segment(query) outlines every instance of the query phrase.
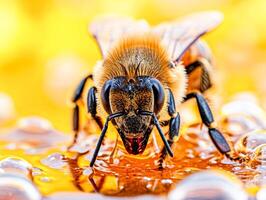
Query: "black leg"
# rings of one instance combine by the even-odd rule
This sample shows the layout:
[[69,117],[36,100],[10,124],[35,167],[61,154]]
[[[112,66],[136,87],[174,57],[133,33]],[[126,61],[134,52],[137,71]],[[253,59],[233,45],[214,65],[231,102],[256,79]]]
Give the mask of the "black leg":
[[73,110],[72,128],[72,129],[75,135],[72,143],[68,148],[70,148],[75,144],[76,144],[80,127],[79,107],[78,102],[81,98],[84,88],[88,80],[92,80],[93,78],[92,74],[89,74],[89,75],[82,79],[79,84],[74,93],[73,98],[72,96],[72,101],[75,105],[74,109]]
[[167,153],[172,157],[173,157],[173,152],[172,152],[170,144],[168,142],[165,137],[158,121],[158,120],[155,115],[153,115],[154,121],[154,123],[163,141],[165,146],[163,147],[165,148]]
[[76,104],[73,111],[73,125],[72,130],[73,128],[74,136],[73,141],[70,147],[68,148],[70,148],[75,144],[76,144],[78,136],[79,130],[79,106]]
[[[212,85],[210,78],[209,72],[206,67],[205,65],[207,65],[202,61],[198,60],[194,62],[185,67],[186,72],[188,75],[188,76],[195,70],[199,68],[203,69],[202,70],[202,73],[200,77],[200,87],[198,88],[201,93],[202,91],[202,93],[211,87]],[[207,59],[206,62],[208,62]]]
[[108,125],[109,121],[117,117],[121,117],[120,116],[124,115],[124,113],[113,113],[115,114],[111,114],[108,116],[104,125],[101,133],[96,146],[92,159],[90,163],[90,167],[94,167],[93,166],[95,162],[99,151],[103,140],[107,130],[108,129]]
[[169,129],[169,141],[172,144],[169,145],[172,145],[173,142],[178,138],[180,126],[180,116],[178,112],[176,115],[176,117],[172,117],[170,120]]
[[168,113],[171,117],[169,121],[169,141],[172,143],[174,139],[178,137],[180,125],[180,117],[179,113],[176,112],[176,109],[175,104],[174,97],[170,89],[169,88],[168,105]]
[[154,125],[155,125],[157,129],[164,144],[166,149],[166,152],[172,157],[173,157],[173,153],[169,144],[161,128],[160,123],[157,118],[153,112],[145,111],[140,111],[139,114],[142,115],[147,115],[152,117]]
[[82,79],[75,91],[74,94],[72,98],[72,102],[75,103],[80,99],[84,89],[85,85],[87,81],[87,80],[91,79],[92,81],[93,77],[92,74],[89,74],[89,75]]
[[[169,121],[169,139],[167,140],[169,144],[170,148],[174,142],[177,141],[179,133],[180,123],[180,115],[177,113],[176,117],[172,117]],[[163,163],[165,158],[167,154],[166,148],[164,147],[161,152],[161,153],[160,157],[158,161],[159,169],[163,169]]]
[[103,125],[100,117],[98,116],[97,115],[97,110],[96,93],[96,87],[91,87],[88,92],[87,101],[87,107],[88,111],[91,115],[94,120],[95,120],[98,125],[100,129],[103,129]]
[[196,98],[197,104],[202,121],[209,129],[209,134],[212,141],[218,150],[223,154],[227,156],[231,150],[229,145],[224,137],[219,130],[218,130],[214,127],[216,126],[214,121],[212,113],[209,106],[203,96],[199,93],[193,92],[195,93],[191,93],[186,96],[185,101],[192,98]]
[[[180,124],[180,117],[179,113],[176,112],[174,97],[170,89],[169,88],[168,103],[168,113],[171,117],[169,121],[167,121],[168,123],[165,122],[165,124],[169,125],[169,129],[168,134],[169,132],[169,137],[168,142],[171,147],[175,140],[177,140],[179,134]],[[164,147],[161,152],[160,158],[159,161],[159,168],[163,168],[162,164],[167,154],[166,149],[165,147]]]
[[88,80],[93,78],[92,74],[89,75],[82,79],[75,91],[73,97],[72,96],[72,101],[75,105],[74,109],[73,110],[72,129],[74,133],[74,136],[72,144],[67,148],[70,148],[75,144],[77,140],[80,127],[79,107],[78,102],[80,99],[82,95],[85,85],[87,81]]
[[[103,129],[103,126],[101,118],[98,116],[97,115],[97,109],[96,94],[95,96],[96,91],[96,87],[91,87],[88,92],[87,99],[87,107],[88,111],[91,115],[93,119],[94,119],[101,130]],[[76,143],[79,131],[79,108],[77,104],[76,104],[74,109],[73,116],[73,130],[75,134],[74,137],[74,139],[70,147],[69,148],[73,146]],[[82,86],[83,88],[85,87],[83,86]]]

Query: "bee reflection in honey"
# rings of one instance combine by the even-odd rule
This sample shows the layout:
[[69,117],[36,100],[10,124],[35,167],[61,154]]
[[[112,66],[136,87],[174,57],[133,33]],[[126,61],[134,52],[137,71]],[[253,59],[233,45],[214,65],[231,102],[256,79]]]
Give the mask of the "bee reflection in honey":
[[[214,28],[222,21],[223,17],[220,12],[200,12],[171,23],[165,23],[151,28],[144,20],[137,21],[123,18],[107,18],[96,21],[91,25],[90,30],[100,49],[103,60],[97,64],[92,75],[89,75],[81,81],[75,92],[73,99],[75,106],[73,114],[73,128],[75,135],[73,143],[75,145],[79,131],[79,106],[78,101],[82,101],[82,96],[85,84],[88,79],[92,79],[95,85],[89,89],[87,99],[87,107],[90,114],[102,130],[91,161],[89,166],[93,166],[110,121],[116,128],[126,149],[129,154],[141,154],[145,149],[152,130],[156,128],[164,144],[161,154],[162,159],[168,154],[173,157],[171,146],[179,137],[180,117],[176,106],[190,99],[195,97],[202,121],[208,128],[209,135],[216,148],[223,154],[232,159],[230,147],[220,131],[216,129],[212,113],[204,97],[204,92],[212,86],[211,78],[209,73],[212,63],[210,52],[207,45],[199,38]],[[169,126],[168,133],[163,133],[161,126]],[[200,69],[200,73],[197,72],[196,79],[191,76],[195,71]]]

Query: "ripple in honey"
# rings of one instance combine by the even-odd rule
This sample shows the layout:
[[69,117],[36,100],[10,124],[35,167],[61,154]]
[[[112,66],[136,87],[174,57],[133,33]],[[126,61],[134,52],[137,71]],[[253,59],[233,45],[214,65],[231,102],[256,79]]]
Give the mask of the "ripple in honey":
[[[68,198],[69,195],[78,200],[93,197],[101,198],[105,195],[114,200],[116,196],[135,199],[137,195],[150,195],[145,197],[154,199],[167,198],[172,199],[171,194],[181,188],[185,196],[185,200],[196,196],[201,199],[213,197],[223,199],[235,199],[234,193],[241,194],[243,199],[254,194],[254,188],[262,187],[264,183],[265,159],[264,155],[266,142],[265,132],[260,125],[254,122],[254,113],[246,112],[239,113],[240,109],[236,107],[234,111],[234,106],[229,106],[231,113],[223,113],[218,124],[237,153],[247,157],[244,163],[229,160],[218,152],[209,138],[207,129],[199,121],[182,125],[180,139],[173,145],[174,159],[167,156],[164,160],[160,159],[162,144],[157,132],[152,133],[146,149],[142,155],[134,156],[127,153],[120,138],[113,129],[108,132],[93,168],[88,167],[99,136],[95,133],[99,131],[93,126],[90,130],[90,121],[79,136],[78,141],[68,152],[67,147],[70,143],[70,137],[54,128],[49,121],[38,117],[30,117],[22,119],[13,128],[6,130],[1,136],[0,148],[1,152],[0,159],[0,174],[10,176],[10,180],[17,179],[17,173],[21,173],[26,181],[38,192],[50,199]],[[212,185],[217,187],[203,189],[198,187],[210,182],[209,180],[215,181]],[[203,171],[212,169],[220,169],[227,174],[214,171]],[[258,115],[255,121],[263,121],[263,115]],[[241,129],[231,128],[237,124]],[[239,181],[232,182],[232,176]],[[223,188],[219,187],[219,183],[225,186]],[[14,169],[5,167],[11,165]],[[253,127],[246,129],[242,127]],[[236,115],[236,118],[229,118]]]

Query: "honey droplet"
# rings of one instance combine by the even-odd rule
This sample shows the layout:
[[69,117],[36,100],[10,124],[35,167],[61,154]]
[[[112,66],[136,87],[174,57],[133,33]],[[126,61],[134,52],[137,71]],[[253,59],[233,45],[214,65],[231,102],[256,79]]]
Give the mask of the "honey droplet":
[[223,130],[231,136],[232,140],[235,141],[242,135],[248,132],[249,132],[260,129],[265,129],[266,127],[266,113],[258,105],[254,96],[249,94],[241,94],[243,95],[238,95],[234,100],[228,103],[223,106],[221,111],[223,118],[220,124],[223,126]]
[[240,183],[237,183],[241,181],[234,181],[228,178],[228,176],[218,171],[202,171],[204,172],[199,172],[192,175],[188,177],[179,183],[174,190],[171,191],[168,196],[169,200],[189,200],[193,199],[202,200],[216,199],[223,200],[247,200],[248,198]]
[[32,165],[26,161],[20,158],[10,157],[9,157],[0,161],[0,168],[4,174],[5,173],[13,174],[25,177],[31,179],[31,175]]
[[68,164],[62,159],[64,158],[62,154],[58,153],[54,153],[50,155],[46,158],[41,160],[41,162],[42,164],[54,169],[61,169]]
[[24,118],[18,121],[18,128],[26,132],[35,133],[44,133],[52,130],[53,128],[51,123],[47,120],[43,118],[39,117],[26,117],[28,118]]
[[28,180],[19,176],[17,176],[10,174],[1,174],[0,177],[0,199],[4,199],[6,200],[10,199],[15,200],[41,200],[42,198],[39,192],[35,186]]
[[9,132],[2,135],[0,135],[0,139],[3,141],[7,141],[9,142],[6,146],[6,148],[14,150],[17,149],[21,149],[25,150],[27,154],[37,154],[44,151],[50,147],[55,146],[61,144],[62,146],[70,142],[71,136],[62,133],[54,129],[49,121],[45,119],[38,117],[28,117],[22,119],[17,123],[17,127],[13,129]]

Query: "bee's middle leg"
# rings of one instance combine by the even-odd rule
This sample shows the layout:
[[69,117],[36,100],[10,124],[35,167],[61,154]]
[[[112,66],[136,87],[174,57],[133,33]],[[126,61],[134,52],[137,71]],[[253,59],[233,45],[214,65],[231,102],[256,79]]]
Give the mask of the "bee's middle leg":
[[[168,113],[170,117],[171,117],[169,121],[165,121],[161,122],[162,127],[163,126],[165,126],[169,125],[169,129],[168,134],[169,132],[169,137],[168,142],[170,146],[178,139],[180,126],[180,116],[178,112],[176,112],[176,110],[174,98],[172,93],[170,89],[169,88],[169,93],[168,100],[167,105],[168,103]],[[160,158],[159,161],[159,169],[162,169],[164,160],[167,154],[166,148],[164,147],[161,152]]]

